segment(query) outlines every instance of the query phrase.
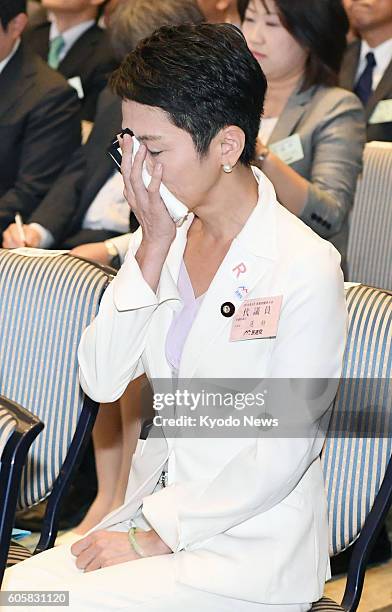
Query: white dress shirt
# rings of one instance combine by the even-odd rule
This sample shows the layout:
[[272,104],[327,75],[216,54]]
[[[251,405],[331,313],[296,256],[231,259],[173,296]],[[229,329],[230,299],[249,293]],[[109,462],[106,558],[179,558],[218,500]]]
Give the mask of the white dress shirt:
[[76,41],[91,27],[94,25],[95,21],[93,20],[89,20],[81,23],[60,33],[54,20],[51,23],[49,37],[50,41],[51,41],[58,36],[62,36],[64,40],[64,46],[61,51],[59,55],[59,60],[62,61]]
[[262,118],[258,135],[262,142],[264,144],[268,143],[272,133],[278,121],[279,117],[269,117],[267,118]]
[[1,61],[0,62],[0,74],[2,73],[6,66],[18,50],[20,43],[20,39],[18,39],[15,43],[13,48],[11,52],[6,58]]
[[366,41],[362,40],[361,46],[360,59],[358,66],[355,83],[357,82],[367,65],[366,56],[369,52],[374,53],[376,64],[373,73],[372,91],[374,91],[378,86],[388,66],[392,60],[392,38],[386,41],[375,48],[371,48]]
[[[130,211],[129,206],[123,195],[124,186],[121,174],[115,169],[113,174],[100,189],[87,211],[82,224],[83,229],[103,229],[110,230],[115,232],[124,233],[129,230],[129,221]],[[54,238],[49,230],[37,223],[33,223],[29,225],[40,234],[39,248],[50,248],[54,242]]]
[[82,226],[85,229],[108,229],[120,233],[126,233],[129,229],[129,224],[130,208],[123,194],[124,186],[122,175],[115,169],[112,175],[106,182],[97,194],[87,211]]

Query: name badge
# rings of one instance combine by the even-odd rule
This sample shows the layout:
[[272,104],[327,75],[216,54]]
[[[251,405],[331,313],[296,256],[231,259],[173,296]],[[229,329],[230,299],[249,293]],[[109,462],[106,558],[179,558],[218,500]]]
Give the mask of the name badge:
[[84,92],[81,80],[79,76],[78,76],[73,77],[68,79],[68,84],[76,90],[79,99],[83,99],[84,97]]
[[230,338],[230,342],[254,339],[259,339],[276,338],[283,296],[273,296],[275,297],[258,298],[245,300],[239,309],[233,321]]
[[392,122],[392,98],[387,100],[383,100],[378,103],[376,107],[369,120],[369,124],[378,124],[383,123]]
[[269,149],[276,155],[285,163],[289,165],[304,158],[304,153],[301,140],[299,134],[294,134],[294,135],[274,143],[268,145]]

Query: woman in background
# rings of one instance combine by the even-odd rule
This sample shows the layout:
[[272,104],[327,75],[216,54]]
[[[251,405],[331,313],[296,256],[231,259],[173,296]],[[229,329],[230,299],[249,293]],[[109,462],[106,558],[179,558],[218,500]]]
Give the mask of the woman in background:
[[343,269],[345,263],[348,235],[348,216],[353,203],[357,178],[361,169],[363,148],[365,141],[365,126],[362,108],[355,95],[337,87],[338,75],[344,52],[349,24],[340,0],[239,0],[239,8],[243,23],[243,31],[249,47],[267,77],[268,85],[264,114],[259,134],[256,164],[273,183],[280,202],[293,213],[298,216],[322,237],[331,241],[341,253]]

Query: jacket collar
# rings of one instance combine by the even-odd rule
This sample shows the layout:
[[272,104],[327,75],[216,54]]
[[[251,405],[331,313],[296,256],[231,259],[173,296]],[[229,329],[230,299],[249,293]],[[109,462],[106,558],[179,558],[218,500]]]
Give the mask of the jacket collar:
[[[277,202],[274,188],[268,178],[257,168],[252,166],[252,170],[259,186],[259,197],[256,205],[244,226],[233,242],[228,254],[235,246],[243,252],[269,260],[275,260],[277,256],[276,213]],[[194,216],[191,212],[187,219],[181,227],[177,229],[177,235],[171,246],[165,263],[163,267],[158,292],[158,303],[171,299],[180,300],[177,288],[178,277],[186,245],[188,231],[192,223]]]
[[392,60],[384,73],[384,74],[380,82],[375,90],[369,99],[365,109],[365,116],[368,121],[377,105],[380,101],[389,97],[391,93],[392,71]]
[[304,91],[295,91],[289,98],[285,107],[278,120],[269,140],[270,144],[277,142],[293,134],[299,122],[306,111],[307,106],[312,99],[316,92],[318,86],[313,86]]
[[361,45],[360,41],[355,41],[348,46],[348,47],[343,60],[342,67],[340,73],[340,86],[351,91],[354,89],[354,85],[358,64],[360,57]]
[[8,110],[18,108],[18,102],[34,84],[34,77],[37,72],[37,60],[36,56],[27,50],[23,42],[21,42],[17,50],[5,67],[3,71],[0,75],[0,91],[3,92],[0,96],[0,117],[4,117]]
[[[192,377],[203,355],[214,338],[232,324],[232,319],[222,316],[221,305],[225,302],[232,302],[237,309],[245,299],[250,296],[256,285],[270,269],[277,257],[277,209],[278,205],[272,184],[258,168],[251,168],[259,184],[259,197],[258,202],[240,233],[233,241],[205,296],[185,344],[180,366],[179,377]],[[177,287],[179,272],[186,244],[187,233],[193,219],[193,214],[182,227],[177,230],[177,237],[173,243],[162,271],[158,293],[158,303],[165,301],[174,310],[181,309],[181,301]],[[239,267],[246,270],[239,274]]]

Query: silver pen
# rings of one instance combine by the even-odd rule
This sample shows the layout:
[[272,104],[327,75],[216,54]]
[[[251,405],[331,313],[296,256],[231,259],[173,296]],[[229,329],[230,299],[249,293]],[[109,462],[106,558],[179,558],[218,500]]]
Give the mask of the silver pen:
[[19,236],[19,238],[26,246],[26,238],[24,230],[22,218],[20,214],[21,213],[16,213],[15,218],[15,224],[16,224]]

